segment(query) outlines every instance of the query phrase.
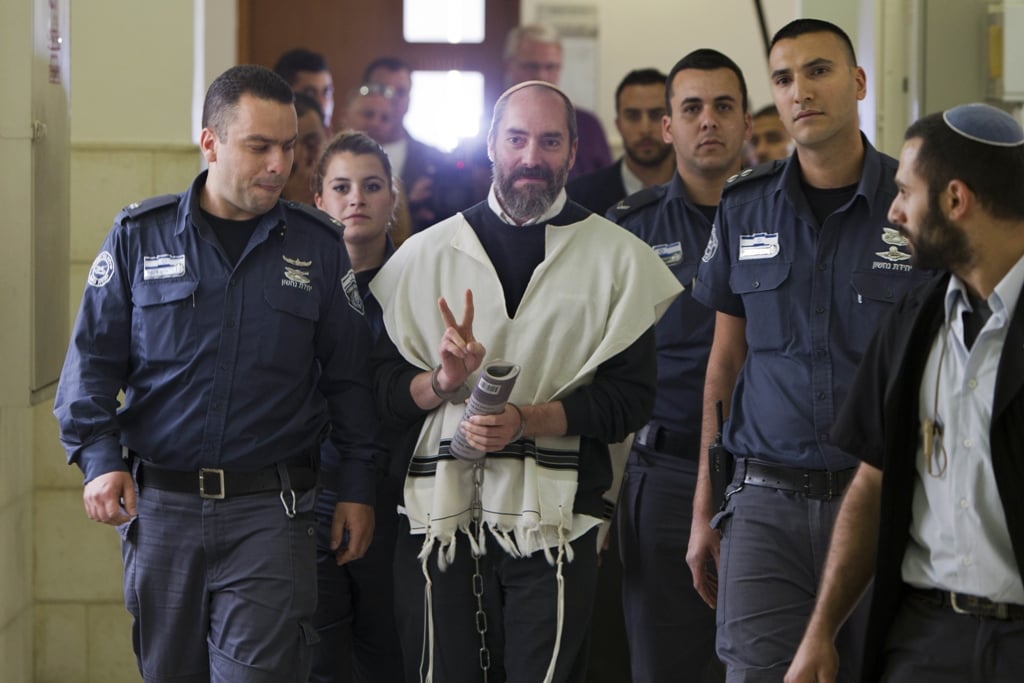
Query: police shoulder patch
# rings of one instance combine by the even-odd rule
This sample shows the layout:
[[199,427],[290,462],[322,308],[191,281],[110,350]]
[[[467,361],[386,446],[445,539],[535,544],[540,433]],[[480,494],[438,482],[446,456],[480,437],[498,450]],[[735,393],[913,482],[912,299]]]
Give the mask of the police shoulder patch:
[[664,196],[666,189],[663,185],[655,185],[643,189],[621,200],[607,210],[606,214],[609,220],[618,223],[623,218],[643,207],[656,203]]
[[127,219],[133,219],[162,208],[178,204],[182,196],[175,194],[166,194],[145,199],[141,201],[132,203],[122,208],[115,220],[116,223],[120,223]]
[[350,306],[361,315],[365,315],[365,309],[363,301],[358,288],[358,282],[354,272],[350,269],[341,279],[342,287]]
[[315,207],[299,202],[288,200],[282,200],[281,203],[286,210],[310,219],[315,224],[326,229],[336,237],[340,237],[344,225],[338,221],[325,212]]
[[772,176],[779,172],[785,166],[786,160],[769,161],[751,168],[747,168],[727,179],[723,191],[728,191],[748,181]]

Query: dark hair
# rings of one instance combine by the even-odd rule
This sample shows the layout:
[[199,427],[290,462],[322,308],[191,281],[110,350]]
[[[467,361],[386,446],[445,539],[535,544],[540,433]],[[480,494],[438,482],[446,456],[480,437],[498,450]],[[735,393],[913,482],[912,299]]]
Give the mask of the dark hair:
[[665,74],[654,68],[644,68],[630,71],[619,84],[615,92],[615,110],[618,112],[621,94],[626,87],[637,85],[664,85],[666,78]]
[[291,86],[295,83],[298,72],[302,71],[315,73],[329,70],[328,64],[322,55],[303,48],[298,48],[286,52],[280,56],[272,69]]
[[984,208],[996,218],[1018,220],[1024,219],[1024,144],[1013,147],[1000,147],[971,140],[953,131],[943,119],[941,113],[935,113],[924,117],[911,125],[906,131],[905,140],[920,139],[914,170],[927,183],[930,202],[936,202],[939,195],[952,179],[958,179],[967,185]]
[[487,139],[489,144],[495,139],[498,124],[501,120],[511,95],[520,90],[531,88],[543,88],[555,93],[562,99],[566,110],[566,121],[569,137],[570,146],[578,141],[578,128],[574,106],[566,94],[556,86],[542,81],[529,81],[528,85],[518,84],[509,88],[499,98],[495,104]]
[[317,165],[313,180],[315,193],[321,194],[323,182],[325,178],[329,164],[335,155],[347,152],[357,155],[371,155],[377,157],[382,165],[391,193],[397,195],[391,162],[381,145],[364,133],[349,129],[339,132],[331,138],[321,155]]
[[737,64],[727,56],[717,50],[706,48],[701,48],[691,52],[678,61],[671,69],[666,79],[666,111],[671,117],[672,113],[671,99],[673,95],[673,82],[676,75],[683,70],[693,69],[707,71],[725,68],[734,72],[738,79],[742,98],[742,112],[748,112],[748,98],[746,82],[742,72]]
[[854,47],[850,38],[846,32],[838,26],[830,22],[812,18],[801,18],[792,21],[777,31],[771,41],[769,48],[769,53],[779,41],[787,39],[794,39],[800,36],[813,33],[831,33],[838,37],[846,48],[852,66],[858,66]]
[[752,118],[756,119],[770,116],[775,118],[779,118],[779,113],[777,107],[774,105],[766,105],[755,112]]
[[294,100],[297,118],[301,118],[311,111],[315,112],[319,121],[323,122],[324,116],[323,109],[316,99],[303,93],[295,93]]
[[411,65],[400,58],[385,56],[376,59],[370,62],[364,70],[362,78],[362,83],[369,83],[371,74],[376,70],[381,68],[390,71],[406,71],[411,73],[412,69]]
[[232,118],[239,99],[247,93],[259,99],[268,100],[290,105],[294,102],[294,95],[290,86],[279,76],[272,71],[262,66],[249,64],[234,66],[218,76],[210,86],[206,94],[203,107],[202,122],[203,127],[212,129],[220,139],[226,139],[226,127]]

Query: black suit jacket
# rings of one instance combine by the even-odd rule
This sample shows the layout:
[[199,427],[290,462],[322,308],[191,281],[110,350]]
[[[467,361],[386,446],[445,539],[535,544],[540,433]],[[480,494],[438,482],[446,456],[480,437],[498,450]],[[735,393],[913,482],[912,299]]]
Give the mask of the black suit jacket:
[[620,159],[610,165],[580,176],[568,182],[566,188],[569,198],[595,213],[603,216],[610,207],[626,196],[626,191],[622,181],[621,168],[624,159]]

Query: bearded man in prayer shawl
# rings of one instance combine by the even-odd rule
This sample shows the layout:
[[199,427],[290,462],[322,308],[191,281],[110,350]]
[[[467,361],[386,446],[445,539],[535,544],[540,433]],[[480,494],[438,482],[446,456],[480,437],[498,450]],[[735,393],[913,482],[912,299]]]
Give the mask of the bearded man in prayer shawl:
[[[532,80],[511,87],[496,103],[487,141],[494,179],[487,200],[410,238],[371,283],[371,292],[381,304],[387,333],[375,353],[375,391],[386,420],[409,432],[402,451],[391,456],[407,469],[395,569],[397,611],[407,679],[456,683],[486,680],[582,681],[586,666],[584,651],[597,573],[597,536],[613,474],[609,448],[650,420],[656,381],[654,325],[681,287],[650,247],[616,225],[567,200],[564,185],[578,147],[574,111],[568,98],[552,84]],[[464,418],[467,397],[490,364],[499,359],[520,369],[509,399],[502,412]],[[456,434],[483,458],[460,459],[451,443]]]

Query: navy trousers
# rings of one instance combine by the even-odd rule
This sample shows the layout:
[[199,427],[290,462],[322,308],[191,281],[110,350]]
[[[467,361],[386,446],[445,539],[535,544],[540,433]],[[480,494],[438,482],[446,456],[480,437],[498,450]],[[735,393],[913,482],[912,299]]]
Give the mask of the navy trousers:
[[684,458],[633,448],[628,459],[621,498],[617,511],[620,549],[623,568],[622,598],[629,644],[633,683],[661,683],[665,681],[708,681],[721,679],[720,665],[715,655],[715,616],[693,587],[686,559],[692,516],[692,501],[696,483],[697,463]]
[[[726,508],[712,521],[722,533],[717,614],[717,653],[726,666],[728,683],[781,682],[801,639],[814,605],[828,548],[832,528],[842,502],[842,496],[827,500],[812,499],[802,494],[751,485],[741,486],[744,465],[739,461]],[[836,683],[858,682],[870,599],[863,599],[840,631],[836,644],[841,659]]]
[[374,537],[366,554],[360,559],[339,567],[334,553],[329,548],[331,523],[337,498],[335,493],[324,489],[317,503],[317,563],[319,596],[314,621],[320,640],[314,651],[310,683],[376,683],[402,680],[402,656],[394,619],[393,580],[393,563],[398,520],[396,509],[401,481],[387,476],[377,488]]
[[121,526],[125,605],[133,617],[133,646],[143,678],[148,683],[231,683],[301,683],[306,680],[312,647],[317,637],[312,622],[316,601],[314,490],[297,495],[294,518],[287,517],[279,491],[206,501],[195,494],[170,492],[148,487],[139,492],[136,518]]

